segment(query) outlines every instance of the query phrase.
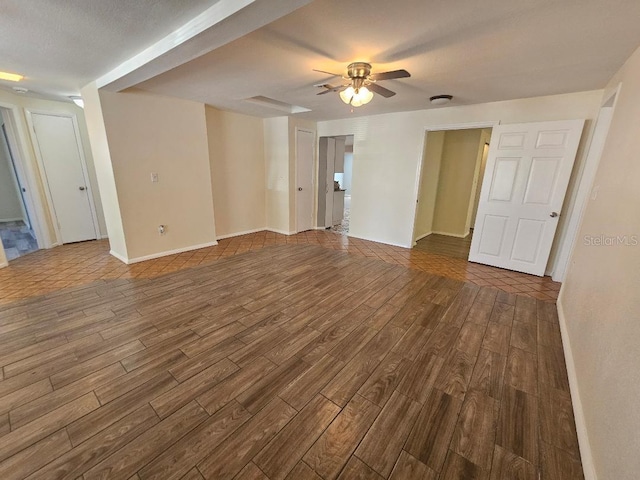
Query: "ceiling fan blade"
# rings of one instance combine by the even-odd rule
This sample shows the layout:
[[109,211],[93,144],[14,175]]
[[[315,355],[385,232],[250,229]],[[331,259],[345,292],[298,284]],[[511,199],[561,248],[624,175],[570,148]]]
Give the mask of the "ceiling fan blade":
[[324,88],[327,89],[323,91],[317,94],[317,95],[321,95],[326,94],[332,92],[336,92],[349,85],[333,86],[329,84],[317,84],[316,87]]
[[371,75],[371,79],[376,81],[394,79],[403,78],[407,78],[411,76],[409,72],[403,69],[399,70],[391,71]]
[[337,77],[342,77],[343,75],[321,70],[313,69],[313,71],[320,73],[322,73]]
[[392,97],[392,96],[396,95],[396,93],[390,90],[375,83],[370,83],[372,84],[367,85],[367,88],[372,91],[386,98]]

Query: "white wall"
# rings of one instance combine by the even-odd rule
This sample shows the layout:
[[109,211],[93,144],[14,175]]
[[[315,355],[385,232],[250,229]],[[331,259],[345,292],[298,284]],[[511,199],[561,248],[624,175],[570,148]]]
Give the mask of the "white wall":
[[345,190],[345,195],[351,195],[352,183],[353,154],[352,152],[346,152],[344,158],[344,171],[342,177],[341,187]]
[[219,110],[206,105],[206,114],[213,199],[215,214],[216,234],[218,238],[266,228],[266,208],[264,133],[263,119]]
[[268,229],[282,233],[289,233],[289,144],[289,120],[286,116],[264,119],[265,178],[266,200],[265,204],[266,210],[266,223]]
[[[565,329],[565,352],[569,354],[568,365],[574,403],[578,406],[576,417],[587,478],[634,480],[640,471],[640,343],[640,249],[631,236],[640,240],[640,216],[637,209],[640,202],[640,147],[637,134],[640,121],[640,55],[639,48],[607,86],[608,93],[622,84],[595,180],[593,194],[587,205],[566,278],[562,288],[558,306]],[[625,236],[628,241],[617,245],[595,246],[589,238]]]
[[3,122],[0,116],[0,221],[22,220],[24,218],[22,202],[20,197],[7,143],[1,129]]
[[445,131],[425,132],[424,152],[420,177],[420,182],[414,234],[416,241],[434,232],[433,231],[433,223],[441,164],[445,137]]
[[115,255],[122,260],[126,260],[128,256],[122,219],[109,147],[103,115],[101,102],[99,93],[95,83],[86,86],[81,91],[85,106],[85,115],[88,134],[90,139],[102,207],[104,214],[106,228],[109,239],[111,253]]
[[[355,135],[354,146],[353,189],[351,214],[350,235],[386,243],[411,247],[418,185],[417,174],[423,151],[424,129],[445,125],[497,121],[504,123],[512,123],[583,118],[592,120],[597,116],[602,90],[455,107],[437,108],[418,111],[359,117],[318,123],[318,136]],[[591,121],[582,139],[577,162],[582,162],[584,158],[584,148],[591,136]],[[564,211],[569,213],[573,207],[574,183],[573,178]],[[559,230],[560,238],[564,233],[564,215]]]
[[[206,121],[204,104],[168,97],[157,96],[137,90],[129,90],[124,93],[100,91],[100,100],[126,244],[128,259],[132,261],[200,247],[216,243]],[[158,225],[166,225],[166,233],[159,236]],[[151,183],[151,173],[158,173],[158,183]]]

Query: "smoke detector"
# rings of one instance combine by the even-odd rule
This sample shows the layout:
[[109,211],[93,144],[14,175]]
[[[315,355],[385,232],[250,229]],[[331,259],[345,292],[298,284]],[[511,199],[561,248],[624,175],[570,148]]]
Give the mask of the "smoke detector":
[[437,95],[435,96],[430,97],[430,101],[433,105],[440,106],[444,105],[448,103],[454,98],[450,95]]

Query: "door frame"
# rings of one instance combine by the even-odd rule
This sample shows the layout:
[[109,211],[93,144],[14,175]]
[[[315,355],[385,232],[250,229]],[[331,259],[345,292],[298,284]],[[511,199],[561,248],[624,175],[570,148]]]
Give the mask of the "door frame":
[[[575,246],[579,229],[582,223],[589,196],[592,195],[592,188],[611,124],[611,118],[604,134],[601,145],[594,144],[594,138],[598,130],[598,123],[605,108],[611,108],[610,115],[613,117],[622,86],[621,82],[617,87],[604,96],[598,111],[598,116],[590,132],[591,135],[579,176],[576,182],[576,193],[571,210],[567,212],[568,222],[562,241],[558,249],[558,253],[550,272],[545,272],[545,275],[551,275],[554,281],[564,282]],[[600,152],[596,154],[593,148],[599,148]]]
[[[423,130],[422,140],[420,153],[421,157],[417,167],[416,176],[414,187],[414,200],[413,224],[410,248],[414,247],[417,243],[416,238],[416,226],[418,210],[418,205],[422,172],[423,172],[425,158],[424,154],[427,140],[427,134],[430,132],[439,131],[460,130],[493,128],[501,124],[499,119],[494,121],[474,122],[465,123],[443,124],[437,124],[425,126]],[[478,178],[480,186],[482,179]]]
[[316,171],[317,155],[317,132],[310,129],[295,127],[294,150],[294,158],[295,158],[293,175],[294,179],[294,233],[299,233],[298,224],[298,211],[297,190],[298,158],[298,133],[302,131],[303,132],[312,134],[313,138],[312,153],[313,156],[311,168],[312,180],[312,192],[311,229],[314,229],[315,221],[317,214],[317,200],[315,191],[317,188],[317,175]]
[[45,221],[46,216],[44,202],[40,191],[37,187],[40,172],[34,171],[32,164],[27,161],[29,148],[28,138],[21,122],[21,108],[11,103],[0,102],[0,107],[6,110],[7,114],[6,129],[12,151],[16,172],[23,182],[26,189],[25,206],[30,216],[34,233],[39,248],[50,248],[54,246]]
[[25,109],[27,122],[32,139],[33,148],[42,176],[44,189],[56,237],[54,246],[62,244],[62,238],[49,185],[45,166],[43,161],[37,136],[34,126],[33,115],[44,115],[68,118],[72,120],[73,129],[77,147],[79,152],[81,169],[89,202],[94,232],[96,240],[100,238],[100,233],[98,229],[98,221],[96,209],[93,198],[93,194],[91,184],[89,178],[85,155],[80,133],[77,117],[74,113],[58,112],[36,109]]

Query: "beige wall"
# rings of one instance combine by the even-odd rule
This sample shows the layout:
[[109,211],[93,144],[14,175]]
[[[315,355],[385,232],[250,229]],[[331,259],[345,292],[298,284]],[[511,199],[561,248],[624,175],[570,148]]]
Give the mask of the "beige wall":
[[265,229],[266,224],[265,191],[265,164],[263,119],[219,110],[206,105],[206,116],[215,220],[216,234],[218,238],[255,230]]
[[482,131],[477,129],[447,131],[445,135],[435,208],[434,212],[433,231],[442,234],[463,237],[469,234],[467,226],[470,202],[472,198],[472,187],[478,161],[478,154]]
[[6,221],[24,219],[23,209],[13,168],[7,144],[1,129],[4,122],[0,116],[0,221]]
[[[158,96],[135,90],[124,93],[100,92],[100,98],[126,244],[128,259],[132,261],[215,243],[215,231],[206,121],[204,104],[174,98]],[[159,236],[158,225],[166,225],[166,233]],[[159,182],[151,183],[151,173],[158,173]]]
[[99,93],[95,84],[86,85],[81,91],[85,106],[85,116],[88,133],[91,143],[97,177],[100,189],[100,194],[104,215],[106,228],[109,239],[111,253],[122,259],[128,259],[127,247],[124,234],[124,230],[111,159]]
[[414,237],[417,240],[433,232],[433,221],[438,185],[445,135],[445,131],[433,131],[425,133],[425,140],[424,155],[421,174]]
[[590,446],[596,475],[600,479],[630,480],[638,478],[640,470],[640,306],[640,245],[590,246],[588,237],[627,236],[627,242],[633,243],[632,235],[640,236],[640,216],[637,209],[640,204],[640,144],[638,140],[638,127],[640,121],[640,48],[633,55],[610,83],[607,90],[615,89],[621,81],[622,85],[594,184],[598,195],[588,201],[559,304],[564,317],[575,376],[582,412]]
[[0,90],[0,105],[12,109],[17,113],[15,133],[18,137],[19,147],[17,154],[21,156],[22,161],[25,172],[36,184],[31,186],[36,191],[30,192],[35,201],[41,204],[34,206],[36,210],[35,215],[43,229],[42,235],[46,237],[41,239],[43,246],[51,246],[55,241],[55,233],[48,203],[44,191],[44,178],[37,162],[33,145],[26,119],[26,110],[33,110],[56,113],[71,113],[77,117],[83,151],[86,161],[91,190],[98,220],[99,233],[104,237],[107,233],[90,142],[86,126],[84,111],[71,102],[60,102],[13,94],[4,90]]

